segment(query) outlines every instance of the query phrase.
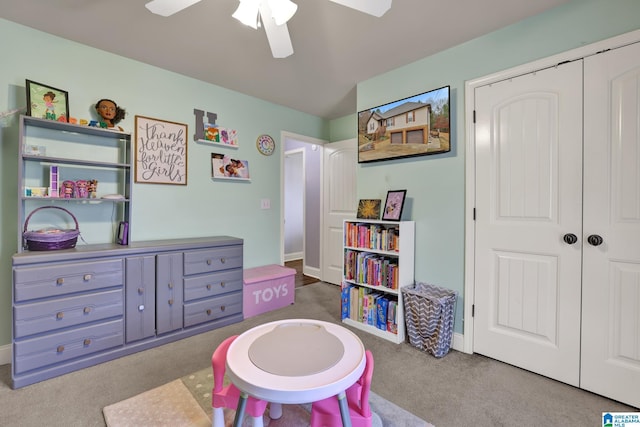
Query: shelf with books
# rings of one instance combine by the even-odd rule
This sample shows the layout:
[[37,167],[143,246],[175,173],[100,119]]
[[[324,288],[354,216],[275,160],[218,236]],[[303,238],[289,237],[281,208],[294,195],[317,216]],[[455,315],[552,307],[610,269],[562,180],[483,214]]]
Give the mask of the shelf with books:
[[399,288],[414,284],[415,223],[411,221],[392,222],[388,221],[379,221],[345,220],[344,225],[343,270],[342,291],[341,295],[342,319],[344,323],[373,334],[396,343],[405,342],[404,308]]

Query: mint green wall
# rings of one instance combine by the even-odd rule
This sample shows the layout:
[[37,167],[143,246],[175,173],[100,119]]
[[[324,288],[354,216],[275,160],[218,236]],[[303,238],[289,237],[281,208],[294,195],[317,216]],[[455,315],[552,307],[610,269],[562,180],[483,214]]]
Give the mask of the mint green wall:
[[329,141],[334,142],[357,138],[357,115],[355,112],[354,114],[333,120],[330,123],[330,130]]
[[[490,34],[360,83],[357,88],[357,107],[359,111],[446,85],[451,85],[452,151],[448,154],[359,165],[357,175],[358,198],[385,198],[388,190],[407,189],[407,196],[410,200],[410,218],[416,221],[416,280],[435,284],[456,290],[463,296],[464,278],[465,140],[464,87],[465,81],[578,47],[640,28],[640,0],[575,0],[565,5]],[[464,298],[458,298],[455,331],[461,333]],[[355,130],[356,116],[348,116]],[[345,126],[344,121],[332,121],[341,127]]]
[[[244,257],[246,267],[280,262],[280,134],[282,130],[319,139],[329,139],[328,123],[324,120],[216,86],[46,34],[0,19],[0,114],[26,105],[24,84],[26,78],[68,91],[71,116],[90,119],[91,105],[103,97],[112,98],[128,111],[128,116],[120,125],[132,132],[135,114],[187,124],[192,136],[195,124],[193,108],[217,113],[219,125],[238,130],[240,149],[234,150],[206,146],[190,141],[188,145],[188,186],[135,184],[131,229],[133,240],[152,240],[166,238],[217,235],[229,235],[245,238]],[[11,342],[11,256],[17,249],[17,160],[18,116],[0,118],[0,192],[0,243],[0,346]],[[210,152],[227,152],[250,162],[251,183],[211,181]],[[258,153],[255,146],[257,135],[268,133],[276,139],[278,149],[274,155],[267,157]],[[272,210],[260,210],[260,201],[264,198],[271,199]]]

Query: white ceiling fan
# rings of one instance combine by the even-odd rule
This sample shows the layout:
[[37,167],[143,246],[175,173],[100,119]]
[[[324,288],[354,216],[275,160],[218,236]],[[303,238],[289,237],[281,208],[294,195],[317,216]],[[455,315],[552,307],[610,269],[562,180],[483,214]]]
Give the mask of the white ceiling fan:
[[[294,15],[298,6],[290,0],[240,0],[240,5],[232,16],[247,25],[257,30],[261,23],[265,30],[270,47],[274,58],[285,58],[293,54],[293,47],[286,22]],[[369,14],[376,17],[380,17],[390,9],[392,0],[329,0],[335,3]],[[152,13],[167,17],[172,15],[202,0],[152,0],[145,5]]]

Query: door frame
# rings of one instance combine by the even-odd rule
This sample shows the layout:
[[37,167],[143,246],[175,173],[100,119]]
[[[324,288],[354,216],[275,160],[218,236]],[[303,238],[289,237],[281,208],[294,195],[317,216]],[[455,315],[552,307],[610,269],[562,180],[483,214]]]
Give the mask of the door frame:
[[636,42],[640,39],[640,29],[631,32],[567,51],[545,58],[470,80],[465,82],[465,205],[465,258],[464,263],[465,273],[464,286],[463,339],[463,352],[468,353],[473,353],[473,332],[474,328],[473,309],[475,294],[475,222],[474,218],[476,181],[475,180],[475,125],[474,121],[475,99],[475,88],[540,70],[546,68],[553,67],[562,62],[575,60],[590,56],[605,49],[620,47]]
[[[284,199],[285,195],[284,190],[284,169],[285,147],[287,140],[294,140],[305,143],[317,145],[321,151],[327,141],[316,138],[287,131],[280,131],[281,150],[279,150],[280,154],[280,232],[280,264],[284,265],[285,261],[284,252],[285,247],[284,240]],[[320,156],[320,194],[324,195],[323,176],[323,156]],[[323,257],[322,250],[324,245],[323,238],[321,232],[320,239],[320,266],[319,270],[321,275]],[[320,225],[322,228],[324,219],[320,215]],[[320,208],[323,209],[323,201],[321,195]],[[303,243],[303,255],[305,251],[306,240]],[[306,207],[303,207],[303,211],[306,212]],[[303,220],[306,226],[306,220],[304,217]],[[303,260],[303,273],[305,266]],[[321,276],[318,280],[322,280]],[[303,230],[303,235],[306,233]]]
[[[302,195],[302,245],[301,252],[303,264],[304,267],[304,264],[306,244],[306,187],[304,184],[306,180],[306,169],[305,164],[306,160],[304,148],[297,148],[289,150],[284,150],[284,155],[283,157],[285,164],[282,170],[284,175],[286,172],[286,160],[287,156],[299,156],[301,163]],[[286,187],[286,183],[283,179],[283,197],[282,195],[283,206],[283,214],[286,219],[286,193],[284,190]],[[286,230],[287,228],[285,219],[283,222],[283,243],[286,236]],[[287,254],[283,252],[284,262],[291,261],[287,258]]]

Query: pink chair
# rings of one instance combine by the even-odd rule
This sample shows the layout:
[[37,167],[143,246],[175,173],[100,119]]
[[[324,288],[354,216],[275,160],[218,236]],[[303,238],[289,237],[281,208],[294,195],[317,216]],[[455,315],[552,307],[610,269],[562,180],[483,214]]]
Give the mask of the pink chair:
[[[363,374],[357,382],[346,390],[346,395],[351,419],[353,427],[370,427],[372,424],[372,414],[369,403],[369,396],[374,366],[374,361],[373,356],[370,350],[365,350],[366,364]],[[342,421],[337,397],[333,396],[332,397],[319,401],[313,403],[312,406],[310,423],[311,427],[325,427],[342,426]]]
[[[240,391],[232,384],[223,387],[226,365],[227,352],[230,345],[237,337],[237,334],[226,339],[217,347],[212,356],[212,364],[214,379],[214,386],[212,392],[212,406],[213,410],[212,427],[225,427],[223,408],[236,409],[240,395]],[[263,427],[263,416],[268,402],[250,397],[247,400],[245,413],[253,418],[253,427]]]

